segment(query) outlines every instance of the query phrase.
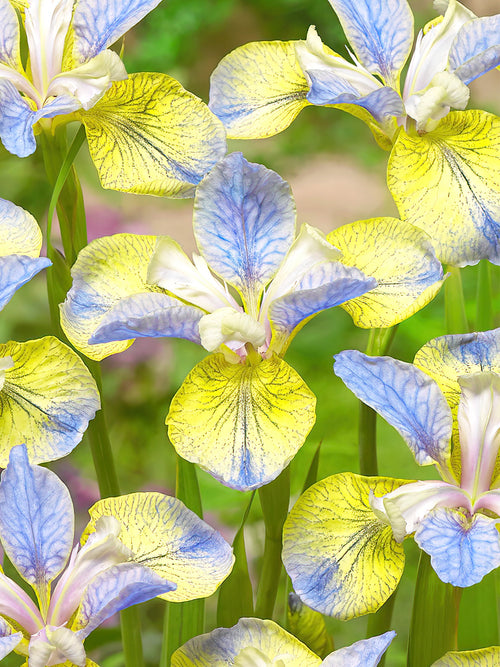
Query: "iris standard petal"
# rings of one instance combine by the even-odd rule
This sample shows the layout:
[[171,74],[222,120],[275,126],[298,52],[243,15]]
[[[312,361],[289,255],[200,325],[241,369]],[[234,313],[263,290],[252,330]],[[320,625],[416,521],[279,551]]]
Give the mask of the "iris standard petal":
[[500,261],[500,119],[483,111],[470,110],[463,112],[453,112],[443,119],[436,129],[421,136],[410,136],[402,129],[390,157],[388,168],[388,184],[402,218],[426,231],[430,236],[438,257],[441,261],[457,266],[475,264],[484,257],[497,265]]
[[350,646],[339,649],[328,655],[322,663],[322,667],[376,667],[379,663],[383,655],[396,635],[395,631],[389,631],[381,635],[358,641]]
[[263,620],[255,618],[242,618],[232,628],[218,628],[211,632],[191,639],[173,653],[171,667],[224,667],[229,664],[242,667],[253,665],[285,665],[289,667],[320,667],[321,659],[297,639],[271,620]]
[[490,647],[471,651],[452,651],[447,653],[440,659],[433,663],[431,667],[497,667],[500,662],[500,647]]
[[377,218],[355,222],[341,227],[328,234],[328,240],[342,252],[341,262],[346,265],[356,267],[366,275],[375,278],[377,286],[359,297],[341,305],[351,316],[356,326],[367,328],[390,327],[408,318],[432,300],[441,287],[443,280],[442,266],[436,257],[430,240],[426,233],[403,221],[392,218]]
[[130,75],[126,81],[116,82],[90,110],[79,112],[79,117],[85,125],[90,153],[99,175],[103,187],[135,193],[186,197],[192,196],[194,189],[204,175],[226,152],[225,132],[222,124],[210,111],[204,102],[184,89],[175,79],[161,73],[138,73]]
[[339,262],[315,265],[302,276],[297,276],[297,282],[292,291],[272,301],[269,307],[269,318],[273,332],[272,349],[282,354],[301,325],[305,320],[321,311],[335,306],[357,297],[372,289],[376,286],[376,279],[366,276],[360,271],[353,267],[347,267]]
[[145,293],[124,298],[102,317],[98,327],[89,340],[89,344],[105,344],[111,342],[127,340],[140,337],[175,337],[187,339],[200,344],[199,328],[198,324],[203,315],[201,310],[183,304],[177,300],[165,294],[153,293]]
[[274,41],[272,42],[252,42],[236,49],[222,59],[211,76],[210,97],[209,106],[225,126],[229,138],[251,139],[268,137],[276,134],[287,128],[303,108],[309,104],[306,98],[309,86],[295,54],[295,41]]
[[213,354],[202,361],[192,370],[172,400],[166,422],[169,428],[169,436],[179,455],[188,460],[197,463],[225,485],[241,490],[257,488],[273,480],[287,465],[304,442],[315,421],[315,397],[297,373],[285,362],[275,355],[252,364],[229,364],[222,354]]
[[81,62],[87,61],[112,44],[159,4],[161,0],[117,0],[104,4],[98,0],[78,0],[73,14],[72,27],[75,33],[74,44],[75,54]]
[[257,315],[259,295],[277,271],[293,241],[295,233],[295,207],[289,185],[275,172],[259,164],[247,162],[241,153],[232,153],[219,162],[204,179],[197,189],[194,205],[193,226],[195,236],[200,252],[212,270],[239,290],[250,314]]
[[436,463],[446,467],[450,454],[450,442],[452,431],[452,418],[450,409],[437,384],[422,371],[411,364],[386,357],[370,357],[355,350],[348,350],[335,355],[334,371],[357,397],[375,410],[399,432],[406,442],[420,465],[428,465]]
[[14,8],[9,0],[0,0],[0,62],[15,69],[20,69],[21,65],[19,43],[19,22]]
[[149,568],[164,579],[177,585],[176,589],[161,596],[167,600],[179,602],[210,596],[231,571],[234,559],[231,548],[221,535],[176,499],[159,493],[147,492],[100,500],[89,511],[91,519],[82,539],[92,531],[98,518],[102,516],[114,516],[123,527],[118,539],[133,553],[131,560]]
[[22,577],[32,585],[43,600],[47,592],[48,585],[64,568],[72,548],[74,529],[74,510],[68,490],[55,474],[42,467],[30,465],[26,448],[23,444],[12,448],[8,465],[1,477],[0,486],[0,500],[3,510],[0,515],[0,533],[2,544],[10,559]]
[[380,75],[387,84],[395,84],[399,78],[399,73],[406,61],[413,43],[413,15],[406,0],[388,0],[383,3],[377,3],[372,0],[357,0],[355,4],[347,0],[329,0],[331,6],[337,14],[344,29],[347,38],[354,50],[358,59],[371,73]]
[[496,67],[500,64],[500,48],[498,36],[500,32],[500,14],[492,16],[478,18],[469,22],[463,26],[453,41],[450,51],[448,64],[451,71],[467,85],[479,76]]
[[85,639],[92,631],[113,614],[131,606],[146,601],[175,589],[175,584],[162,578],[148,567],[133,562],[119,564],[107,569],[96,576],[86,587],[73,627],[80,628],[78,635],[81,640]]
[[431,556],[431,565],[442,581],[460,587],[467,587],[477,583],[487,574],[500,565],[500,540],[497,521],[477,513],[471,517],[455,510],[446,508],[438,508],[422,520],[415,533],[414,539],[420,547]]
[[382,478],[365,478],[347,472],[326,478],[310,487],[299,499],[289,514],[284,526],[283,539],[283,563],[297,593],[305,603],[322,613],[342,619],[348,619],[375,611],[379,608],[396,588],[404,567],[404,547],[394,540],[391,527],[377,517],[370,506],[370,492],[380,497],[400,486],[405,481]]
[[92,345],[87,342],[100,327],[102,320],[120,304],[121,300],[129,297],[159,293],[164,294],[163,290],[147,282],[148,265],[154,253],[157,237],[128,234],[119,234],[113,236],[100,238],[93,241],[82,250],[72,268],[73,285],[61,307],[61,325],[70,342],[88,357],[97,360],[126,349],[132,344],[133,340]]
[[0,310],[6,305],[16,291],[42,270],[53,263],[47,258],[34,258],[18,255],[13,255],[8,257],[0,257]]
[[70,452],[81,440],[90,420],[100,406],[99,396],[95,382],[84,364],[75,352],[54,337],[46,337],[24,343],[9,342],[0,346],[0,357],[11,357],[15,364],[5,371],[4,384],[0,394],[0,429],[2,433],[2,441],[0,451],[0,466],[6,466],[11,447],[25,442],[32,463],[46,462],[60,458]]

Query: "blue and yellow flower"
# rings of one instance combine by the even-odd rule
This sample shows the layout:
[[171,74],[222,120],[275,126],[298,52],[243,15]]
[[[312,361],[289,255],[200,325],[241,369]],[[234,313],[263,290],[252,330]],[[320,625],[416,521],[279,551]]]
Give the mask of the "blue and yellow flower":
[[[202,101],[184,89],[174,78],[153,72],[128,75],[121,60],[109,47],[156,6],[160,0],[122,0],[104,3],[93,0],[1,0],[0,7],[0,137],[7,150],[21,157],[29,156],[36,148],[35,133],[44,128],[50,131],[59,124],[77,120],[85,125],[91,155],[104,187],[141,193],[189,196],[206,171],[225,153],[225,135],[223,127]],[[21,56],[21,25],[28,45],[29,61],[23,64]]]
[[85,531],[80,544],[73,548],[74,530],[74,513],[69,491],[55,474],[47,469],[30,464],[25,446],[12,448],[9,463],[0,480],[0,539],[3,547],[20,576],[35,590],[37,604],[10,578],[0,572],[0,659],[13,651],[27,657],[29,667],[48,667],[66,662],[81,667],[94,664],[86,658],[83,642],[94,629],[117,611],[158,596],[170,601],[183,601],[209,596],[230,572],[233,562],[231,548],[220,535],[177,500],[159,493],[137,493],[100,501],[90,509],[91,520]]
[[[390,326],[399,315],[405,317],[431,299],[442,283],[442,270],[425,235],[412,227],[395,256],[388,251],[382,268],[376,258],[378,243],[385,242],[395,221],[381,220],[371,240],[367,223],[335,232],[334,241],[347,247],[341,253],[317,230],[305,224],[296,237],[295,209],[288,185],[277,174],[260,165],[249,163],[237,152],[224,158],[198,186],[195,200],[194,232],[200,253],[191,261],[172,238],[124,234],[96,240],[81,252],[73,268],[73,285],[61,310],[61,323],[71,343],[94,360],[127,349],[135,337],[174,336],[194,341],[213,353],[193,369],[172,401],[167,419],[170,439],[181,456],[202,466],[224,483],[240,490],[255,488],[273,480],[295,455],[315,421],[315,397],[300,377],[282,358],[293,337],[314,313],[349,301],[354,315],[365,312],[362,326]],[[375,277],[367,277],[357,261],[381,277],[378,289]],[[389,280],[386,269],[391,266],[396,272]],[[390,301],[385,317],[378,315]]]
[[440,337],[426,344],[416,355],[414,365],[384,357],[369,357],[357,351],[345,351],[336,356],[335,372],[357,396],[380,414],[399,431],[420,465],[434,465],[442,480],[410,481],[343,473],[322,480],[308,490],[297,502],[285,524],[283,560],[297,592],[306,604],[326,614],[347,618],[375,611],[396,588],[404,566],[403,539],[412,534],[420,548],[430,555],[432,566],[441,580],[459,587],[471,586],[500,565],[500,538],[497,526],[500,519],[500,329],[488,332]]
[[[6,467],[11,447],[22,443],[27,445],[31,459],[36,462],[45,462],[59,458],[69,453],[81,440],[89,422],[93,417],[100,404],[97,388],[93,379],[83,362],[71,349],[54,337],[49,336],[41,339],[20,343],[11,341],[0,345],[0,467]],[[38,225],[33,217],[23,209],[6,200],[0,200],[0,308],[4,307],[16,291],[41,270],[52,264],[47,258],[39,257],[42,241],[42,236]]]
[[305,41],[255,42],[238,48],[223,59],[212,75],[210,106],[223,122],[230,138],[263,138],[284,130],[305,106],[312,104],[340,108],[358,117],[368,125],[380,145],[391,152],[388,171],[388,183],[403,218],[427,231],[433,239],[438,257],[444,262],[459,266],[475,263],[484,257],[500,264],[500,220],[497,203],[500,192],[500,119],[483,111],[449,111],[466,109],[469,98],[468,83],[500,64],[500,15],[478,18],[456,0],[440,0],[434,4],[441,13],[419,33],[402,90],[399,79],[413,44],[413,16],[406,0],[392,0],[382,3],[372,0],[330,0],[353,50],[352,63],[324,45],[312,25]]
[[223,667],[227,665],[242,667],[325,667],[345,666],[354,667],[374,667],[378,664],[394,637],[396,633],[391,631],[379,636],[359,641],[352,645],[332,652],[323,660],[295,637],[284,630],[273,621],[254,618],[242,618],[232,628],[219,628],[211,632],[194,638],[175,651],[172,657],[171,667]]

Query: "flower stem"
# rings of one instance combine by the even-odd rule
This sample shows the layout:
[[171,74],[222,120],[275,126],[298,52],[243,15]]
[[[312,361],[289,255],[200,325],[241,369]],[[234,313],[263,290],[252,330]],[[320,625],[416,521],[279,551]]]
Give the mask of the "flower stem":
[[[66,127],[58,127],[54,132],[43,130],[40,137],[47,177],[54,191],[49,212],[47,235],[47,245],[53,264],[54,273],[48,281],[48,294],[53,327],[64,342],[68,342],[60,328],[58,304],[63,300],[71,281],[70,269],[80,250],[87,244],[86,218],[81,187],[73,162],[83,141],[83,132],[81,128],[71,147],[67,151]],[[87,432],[101,497],[118,496],[120,491],[104,414],[103,407],[89,424]],[[120,613],[122,638],[126,667],[144,667],[139,611],[135,606]],[[53,207],[56,206],[65,257],[53,249],[50,236]],[[102,385],[99,364],[83,358],[96,383],[100,393],[102,406]]]
[[419,563],[415,592],[408,650],[408,667],[427,667],[451,650],[457,650],[457,636],[459,609],[462,589],[453,586],[442,582],[432,568],[429,556],[422,550]]
[[255,615],[260,618],[272,618],[282,569],[281,555],[282,551],[282,537],[283,525],[287,515],[290,496],[290,471],[288,466],[274,481],[259,489],[259,494],[265,525],[265,539],[264,552],[255,610]]
[[448,334],[460,334],[469,332],[469,327],[465,309],[465,305],[460,268],[452,266],[448,266],[446,271],[450,274],[445,282],[445,313],[446,329]]
[[475,331],[485,331],[491,329],[493,326],[492,299],[492,285],[490,263],[486,260],[482,260],[478,266],[478,277],[476,301],[476,308]]

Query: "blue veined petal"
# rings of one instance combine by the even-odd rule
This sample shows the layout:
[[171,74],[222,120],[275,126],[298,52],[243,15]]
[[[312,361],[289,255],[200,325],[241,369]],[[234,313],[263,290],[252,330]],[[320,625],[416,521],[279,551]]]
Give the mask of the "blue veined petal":
[[382,3],[371,0],[328,0],[338,16],[348,39],[362,65],[372,73],[380,75],[387,84],[397,82],[398,74],[406,61],[411,49],[413,41],[413,17],[409,6],[406,0],[387,0]]
[[39,256],[42,243],[42,234],[39,226],[34,217],[24,209],[14,204],[10,201],[0,198],[0,257],[4,257],[10,255],[22,255],[34,258]]
[[431,556],[431,565],[442,581],[460,587],[467,587],[477,583],[487,574],[500,565],[500,538],[497,526],[498,521],[479,514],[469,517],[455,510],[447,508],[440,508],[431,512],[421,523],[415,533],[415,540],[420,547]]
[[33,124],[45,117],[50,118],[57,115],[71,113],[80,107],[79,101],[69,96],[62,96],[55,99],[37,111],[33,111],[10,81],[0,79],[0,97],[3,101],[0,110],[0,138],[6,149],[19,157],[26,157],[34,152],[36,148],[36,143],[33,130]]
[[0,617],[0,660],[2,659],[14,650],[18,644],[22,641],[23,637],[22,631],[14,633],[12,627],[4,619]]
[[68,490],[55,474],[45,468],[30,465],[26,447],[22,445],[12,448],[8,466],[2,474],[0,484],[0,504],[2,508],[0,515],[0,535],[3,546],[10,559],[23,578],[31,584],[43,598],[46,593],[46,587],[62,570],[69,556],[73,544],[74,524],[74,511]]
[[272,348],[281,351],[286,339],[291,339],[296,328],[307,318],[325,309],[338,305],[363,294],[376,286],[376,279],[365,276],[361,271],[353,267],[347,267],[339,263],[327,263],[313,268],[303,276],[292,291],[274,300],[269,307],[269,318],[271,322],[274,334]]
[[0,257],[0,310],[4,307],[16,291],[43,269],[51,265],[51,261],[46,258],[34,258],[18,255],[13,255],[8,257]]
[[335,71],[319,70],[307,70],[310,81],[311,87],[306,99],[312,104],[319,105],[355,104],[367,110],[379,123],[387,116],[401,116],[404,112],[404,107],[400,95],[393,89],[386,86],[377,89],[362,97],[348,80],[339,78]]
[[101,320],[98,327],[89,340],[89,344],[98,344],[131,339],[141,337],[175,337],[187,339],[200,344],[198,322],[205,313],[197,308],[185,305],[181,302],[167,295],[159,293],[144,293],[124,298],[111,310]]
[[147,14],[157,6],[161,0],[119,0],[103,3],[98,0],[78,0],[74,13],[72,25],[75,33],[75,55],[83,62],[95,56],[114,42],[143,18]]
[[449,55],[449,66],[452,72],[456,75],[467,85],[479,76],[496,67],[500,64],[500,46],[499,42],[500,26],[500,14],[492,16],[478,18],[467,23],[463,26],[453,41]]
[[436,463],[446,467],[450,452],[450,441],[452,430],[452,419],[450,409],[437,383],[413,365],[387,357],[371,357],[354,350],[346,350],[335,356],[334,371],[355,394],[360,399],[374,409],[402,434],[420,466]]
[[83,641],[92,631],[113,614],[131,606],[151,599],[176,589],[176,584],[164,579],[149,568],[132,562],[119,564],[107,569],[96,576],[86,588],[76,621],[76,626],[82,627],[77,634]]
[[198,187],[194,205],[193,223],[195,236],[201,253],[211,268],[225,280],[239,289],[245,300],[254,306],[260,292],[276,272],[293,240],[295,229],[295,208],[289,185],[277,174],[261,165],[247,162],[241,153],[232,153],[218,163]]
[[322,667],[374,667],[379,664],[380,660],[392,641],[397,634],[393,631],[389,631],[384,634],[359,641],[347,647],[336,650],[324,659],[322,663]]
[[0,0],[0,63],[5,64],[17,69],[20,64],[19,37],[19,22],[14,8],[9,0]]

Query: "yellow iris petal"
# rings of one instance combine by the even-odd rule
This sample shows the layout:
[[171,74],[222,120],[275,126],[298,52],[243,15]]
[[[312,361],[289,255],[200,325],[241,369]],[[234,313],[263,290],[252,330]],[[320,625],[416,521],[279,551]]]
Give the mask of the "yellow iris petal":
[[458,652],[453,651],[448,653],[437,661],[433,663],[432,667],[498,667],[500,664],[500,647],[490,647],[477,650]]
[[179,602],[210,596],[231,571],[234,559],[231,548],[218,533],[185,507],[179,500],[159,493],[148,492],[131,494],[99,501],[89,510],[91,520],[82,537],[82,544],[95,528],[96,521],[102,516],[114,516],[120,523],[122,528],[118,539],[133,552],[133,560],[151,569],[163,578],[176,584],[177,589],[160,596],[170,601]]
[[192,196],[195,185],[225,152],[225,133],[222,125],[201,100],[187,91],[174,79],[164,74],[150,73],[137,73],[129,76],[128,80],[116,82],[95,106],[79,115],[86,129],[90,153],[98,172],[103,187],[142,194],[177,196]]
[[272,41],[274,42],[252,42],[236,49],[221,60],[211,77],[210,106],[225,125],[229,138],[251,139],[268,137],[276,134],[287,128],[305,106],[309,105],[306,96],[309,90],[309,86],[295,55],[295,42]]
[[0,357],[11,357],[15,364],[5,371],[4,384],[0,394],[0,430],[2,437],[0,452],[0,467],[6,467],[11,447],[25,442],[31,463],[45,462],[59,458],[70,452],[81,439],[84,431],[99,405],[98,393],[93,379],[86,367],[75,352],[54,337],[47,337],[23,343],[9,342],[0,346]]
[[192,370],[173,399],[166,422],[169,427],[169,436],[179,455],[188,460],[197,463],[226,485],[242,490],[260,487],[274,479],[289,462],[301,446],[315,421],[315,397],[297,373],[285,362],[276,356],[261,361],[255,365],[228,363],[222,354],[215,354],[206,358]]
[[164,290],[147,283],[147,269],[155,250],[157,237],[128,234],[118,234],[113,236],[96,239],[82,250],[72,268],[73,286],[66,301],[61,307],[61,325],[71,344],[91,359],[100,360],[107,356],[124,351],[132,344],[133,340],[120,341],[93,345],[88,344],[88,340],[97,329],[103,317],[123,298],[145,292],[164,292]]
[[375,611],[382,605],[396,588],[404,567],[404,547],[395,541],[391,527],[380,520],[373,511],[369,503],[370,491],[378,498],[390,492],[405,482],[401,480],[378,478],[366,478],[350,473],[343,473],[326,478],[309,488],[298,500],[285,522],[283,537],[283,562],[297,593],[306,604],[323,613],[342,619],[348,619]]
[[500,118],[482,111],[471,110],[464,112],[453,112],[447,115],[435,130],[421,136],[408,134],[401,130],[390,157],[388,168],[388,184],[402,217],[427,232],[433,241],[437,255],[443,262],[458,266],[477,263],[482,258],[499,259],[500,146]]
[[377,280],[377,287],[361,296],[340,305],[351,315],[356,326],[367,328],[390,327],[406,319],[422,308],[436,295],[442,284],[442,271],[439,263],[436,259],[428,236],[416,227],[398,219],[390,218],[377,218],[355,222],[341,227],[328,234],[328,240],[342,252],[342,263],[360,269],[364,274]]

